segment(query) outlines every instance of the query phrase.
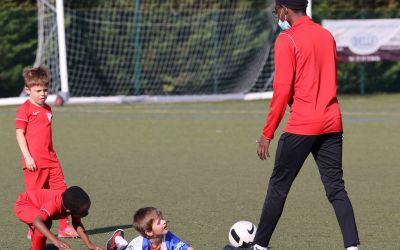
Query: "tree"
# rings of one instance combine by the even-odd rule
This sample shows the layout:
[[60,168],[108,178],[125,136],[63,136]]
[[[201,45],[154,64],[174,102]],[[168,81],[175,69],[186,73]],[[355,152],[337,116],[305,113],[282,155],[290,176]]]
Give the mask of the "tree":
[[23,87],[23,83],[22,72],[23,68],[33,64],[35,58],[37,43],[37,14],[36,1],[18,1],[2,0],[0,3],[0,23],[2,23],[2,27],[0,30],[0,55],[2,60],[0,62],[0,97],[18,96]]

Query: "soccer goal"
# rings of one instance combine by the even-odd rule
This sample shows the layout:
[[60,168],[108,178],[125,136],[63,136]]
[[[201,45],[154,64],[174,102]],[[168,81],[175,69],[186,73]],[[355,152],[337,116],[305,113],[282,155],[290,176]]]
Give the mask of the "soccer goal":
[[[116,103],[150,101],[208,101],[234,99],[251,99],[270,98],[272,94],[273,66],[272,45],[277,32],[276,18],[271,15],[275,0],[251,1],[222,1],[208,0],[204,1],[178,0],[166,1],[142,0],[38,0],[38,42],[37,57],[34,65],[46,65],[52,74],[49,102],[55,101],[58,95],[68,103]],[[22,98],[11,98],[20,103]]]

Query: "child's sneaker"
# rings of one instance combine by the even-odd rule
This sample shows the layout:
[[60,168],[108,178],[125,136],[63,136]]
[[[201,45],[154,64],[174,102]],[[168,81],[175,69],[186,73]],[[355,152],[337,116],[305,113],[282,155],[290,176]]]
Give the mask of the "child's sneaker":
[[78,238],[79,236],[76,231],[72,226],[69,225],[63,229],[59,229],[58,232],[58,237],[61,238]]
[[117,229],[113,234],[109,240],[107,241],[106,246],[106,250],[116,250],[117,248],[117,244],[116,246],[115,238],[118,236],[122,236],[120,237],[124,238],[124,230],[122,229]]

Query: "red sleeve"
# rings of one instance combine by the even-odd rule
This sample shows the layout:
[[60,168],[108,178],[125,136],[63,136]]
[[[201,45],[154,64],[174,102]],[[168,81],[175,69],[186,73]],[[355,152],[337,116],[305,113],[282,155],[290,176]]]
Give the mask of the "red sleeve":
[[266,124],[263,130],[263,136],[269,140],[273,139],[275,131],[279,125],[285,113],[286,108],[292,95],[293,83],[295,72],[295,52],[296,48],[294,42],[290,36],[285,33],[281,33],[276,40],[274,53],[275,59],[275,70],[273,88],[273,95],[270,106],[270,110],[268,114]]
[[21,129],[26,130],[27,124],[28,124],[29,116],[28,111],[26,105],[25,106],[24,104],[20,106],[16,113],[16,129]]
[[40,214],[43,220],[45,221],[49,218],[51,218],[56,214],[57,214],[60,209],[60,204],[53,199],[51,199],[43,204],[40,209]]
[[39,214],[43,221],[47,221],[50,216],[49,215],[46,210],[41,209],[40,212],[40,214]]

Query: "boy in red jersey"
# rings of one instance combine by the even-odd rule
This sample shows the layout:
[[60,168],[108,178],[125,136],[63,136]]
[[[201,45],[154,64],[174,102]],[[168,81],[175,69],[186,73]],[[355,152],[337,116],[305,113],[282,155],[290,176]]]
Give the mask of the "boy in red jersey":
[[[25,187],[26,191],[41,189],[50,189],[64,191],[67,187],[65,183],[62,169],[55,152],[53,148],[51,124],[53,114],[50,106],[45,103],[47,97],[50,77],[47,70],[43,67],[26,68],[23,73],[25,84],[25,91],[29,94],[30,98],[18,108],[16,115],[16,137],[23,156],[22,163],[24,175]],[[58,237],[78,237],[77,233],[69,224],[67,218],[60,220],[60,226],[58,232]],[[27,237],[30,238],[30,232]]]
[[16,217],[29,226],[33,231],[31,243],[31,250],[46,250],[46,238],[52,241],[54,245],[60,249],[69,250],[72,248],[68,244],[60,240],[53,235],[50,230],[52,224],[52,220],[66,218],[71,215],[72,219],[72,223],[78,234],[88,249],[101,250],[101,248],[91,242],[85,231],[85,229],[81,221],[82,218],[88,215],[91,202],[89,196],[81,187],[73,186],[62,192],[56,190],[44,189],[29,191],[20,194],[15,204],[14,210]]
[[[283,31],[278,36],[275,45],[275,70],[273,87],[274,91],[266,123],[258,142],[257,154],[262,161],[269,158],[269,146],[288,106],[290,107],[290,115],[277,146],[274,168],[270,180],[253,246],[243,249],[267,250],[271,238],[283,210],[286,199],[292,184],[295,179],[308,155],[312,154],[318,167],[328,200],[333,206],[342,234],[344,247],[350,250],[358,249],[359,239],[353,209],[344,185],[342,165],[342,149],[343,143],[341,114],[337,97],[336,46],[333,36],[325,29],[311,20],[306,14],[307,0],[276,0],[275,13],[278,19],[278,24]],[[225,250],[237,249],[231,246],[226,246]]]

